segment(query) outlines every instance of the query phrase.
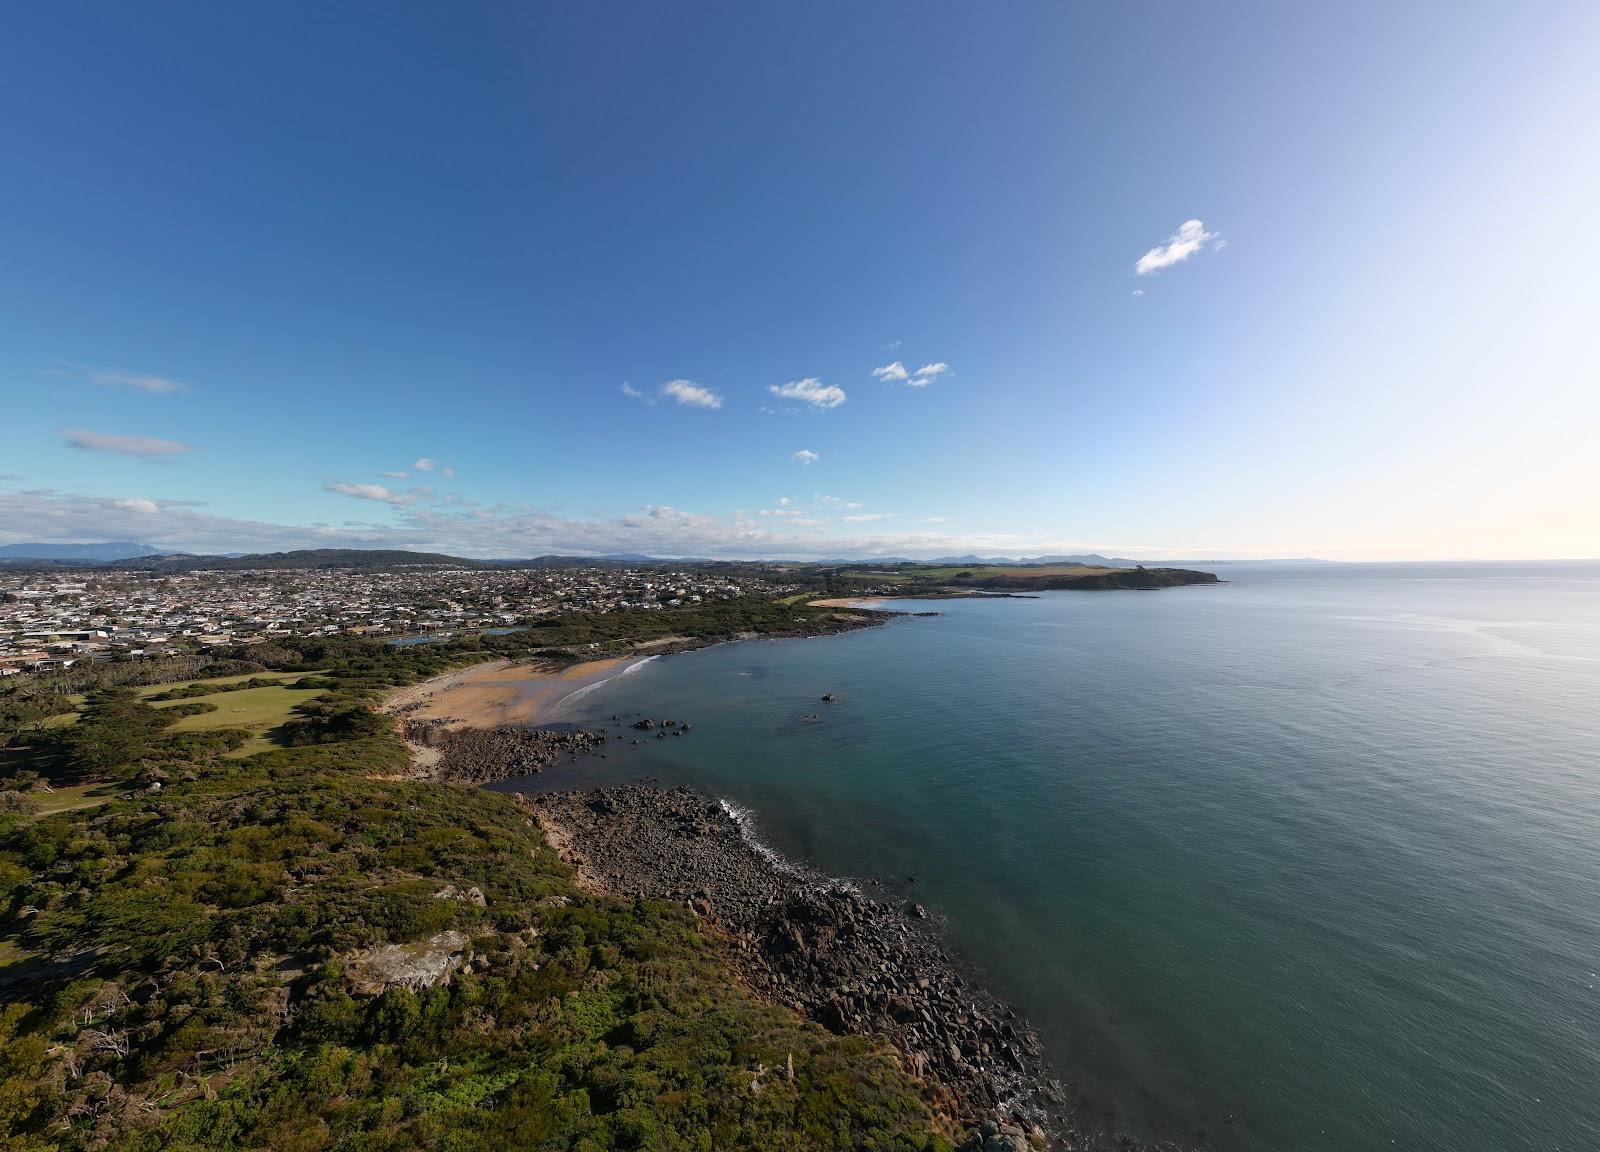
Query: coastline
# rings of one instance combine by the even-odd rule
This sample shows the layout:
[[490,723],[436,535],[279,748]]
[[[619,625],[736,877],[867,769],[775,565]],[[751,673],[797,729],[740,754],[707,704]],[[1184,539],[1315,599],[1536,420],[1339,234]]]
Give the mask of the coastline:
[[[380,701],[377,711],[413,722],[451,728],[527,727],[558,722],[562,704],[577,695],[652,659],[727,643],[764,639],[798,639],[839,634],[880,625],[911,613],[875,610],[864,602],[822,601],[820,605],[851,611],[830,613],[826,627],[817,631],[746,632],[714,637],[672,636],[636,643],[623,652],[568,653],[568,658],[539,657],[518,661],[499,659],[471,665],[393,692]],[[887,598],[867,598],[881,604]]]
[[385,700],[380,710],[414,722],[437,723],[450,727],[488,728],[546,723],[569,695],[603,682],[623,666],[632,667],[653,657],[645,656],[615,656],[571,663],[538,659],[519,663],[503,660],[485,662],[399,691]]
[[687,788],[641,783],[621,787],[513,794],[548,842],[589,889],[624,899],[665,900],[687,905],[713,935],[722,938],[730,961],[744,982],[764,1000],[795,1011],[837,1034],[884,1037],[909,1073],[931,1086],[935,1108],[962,1131],[972,1131],[962,1152],[1043,1148],[1137,1149],[1140,1145],[1103,1136],[1085,1124],[1043,1056],[1040,1040],[1016,1011],[972,981],[945,948],[934,915],[919,904],[873,898],[848,881],[826,876],[775,853],[752,834],[747,816],[731,804]]
[[[836,1033],[886,1038],[908,1072],[928,1085],[938,1110],[959,1130],[971,1133],[959,1152],[1015,1152],[1039,1147],[1154,1152],[1155,1146],[1107,1132],[1090,1119],[1087,1101],[1070,1099],[1024,1018],[981,986],[945,949],[935,915],[917,904],[870,898],[849,881],[824,875],[772,851],[753,834],[747,816],[725,800],[685,788],[650,783],[511,793],[585,889],[623,899],[657,899],[686,904],[725,945],[729,961],[744,983],[769,1003],[786,1007]],[[658,646],[658,650],[568,664],[499,662],[442,676],[389,698],[383,710],[402,714],[418,777],[477,785],[530,774],[585,755],[603,756],[607,733],[551,725],[565,700],[660,655],[749,639],[791,637],[744,635]],[[871,626],[908,613],[875,611],[833,631]]]

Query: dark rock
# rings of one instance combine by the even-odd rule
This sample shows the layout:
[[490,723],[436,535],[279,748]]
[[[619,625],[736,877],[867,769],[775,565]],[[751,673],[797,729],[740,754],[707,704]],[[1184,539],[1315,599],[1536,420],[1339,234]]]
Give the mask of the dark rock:
[[[720,806],[686,789],[635,785],[587,793],[560,792],[521,796],[520,803],[562,828],[590,870],[616,891],[687,902],[697,915],[715,920],[729,942],[729,955],[757,993],[808,1016],[835,1033],[886,1036],[900,1051],[907,1065],[941,1084],[956,1118],[969,1125],[991,1116],[998,1101],[1010,1101],[1029,1118],[1061,1131],[1076,1130],[1076,1118],[1057,1101],[1057,1086],[1036,1045],[1030,1047],[1008,1007],[963,980],[946,953],[926,909],[915,903],[887,903],[772,856],[747,838],[741,825]],[[1004,1026],[1025,1038],[1012,1043]]]
[[602,733],[571,730],[536,729],[508,726],[485,729],[448,729],[432,723],[408,721],[405,726],[406,739],[435,748],[441,755],[429,774],[435,780],[477,784],[537,773],[559,761],[563,755],[571,758],[596,751],[606,740]]

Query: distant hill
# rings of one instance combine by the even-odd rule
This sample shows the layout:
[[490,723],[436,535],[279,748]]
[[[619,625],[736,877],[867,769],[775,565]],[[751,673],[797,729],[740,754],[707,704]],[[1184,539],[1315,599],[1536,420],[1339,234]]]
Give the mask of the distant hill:
[[1135,568],[1139,562],[1132,559],[1109,557],[1098,554],[1066,554],[1012,557],[967,554],[941,556],[920,560],[897,556],[885,556],[830,560],[815,562],[822,566],[880,566],[903,565],[946,566],[965,565],[1000,565],[1011,566],[1072,564],[1103,568]]
[[548,554],[525,559],[495,559],[483,563],[504,567],[618,567],[638,565],[661,565],[673,562],[638,554],[612,554],[597,556]]
[[0,546],[0,562],[32,561],[45,562],[111,562],[139,557],[159,555],[160,550],[144,543],[118,541],[97,543],[19,543]]
[[965,565],[988,564],[1022,565],[1077,564],[1092,567],[1135,568],[1139,562],[1126,558],[1108,557],[1099,554],[1059,554],[1035,556],[1009,557],[997,556],[985,557],[969,554],[961,556],[949,556],[937,557],[925,563],[933,565]]
[[205,570],[238,570],[247,569],[292,570],[348,568],[390,568],[404,566],[423,566],[469,568],[487,567],[485,562],[442,554],[389,549],[309,549],[274,553],[227,556],[213,555],[168,555],[126,560],[116,565],[121,568],[166,572]]

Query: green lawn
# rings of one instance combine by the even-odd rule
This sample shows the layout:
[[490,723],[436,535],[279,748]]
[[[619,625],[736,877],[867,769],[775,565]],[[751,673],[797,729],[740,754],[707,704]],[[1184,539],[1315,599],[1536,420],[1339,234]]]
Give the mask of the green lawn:
[[191,697],[186,700],[154,703],[153,707],[162,708],[194,701],[202,701],[217,706],[215,711],[183,717],[172,726],[172,731],[197,731],[224,728],[242,728],[252,732],[251,741],[231,755],[239,757],[248,756],[277,746],[271,732],[290,718],[293,708],[301,702],[323,695],[323,689],[299,689],[291,683],[278,687],[254,688],[199,697]]
[[[153,702],[153,707],[163,708],[194,701],[203,701],[217,706],[215,711],[181,718],[173,727],[174,731],[208,730],[222,728],[242,728],[252,731],[252,740],[232,755],[247,756],[278,746],[271,736],[272,731],[288,720],[295,705],[323,694],[323,690],[295,688],[295,683],[311,673],[259,673],[145,686],[138,689],[138,694],[146,699],[164,692],[194,684],[223,686],[252,679],[277,679],[283,686],[247,689],[186,698],[182,700]],[[52,717],[44,723],[46,727],[61,727],[77,722],[76,712]],[[73,703],[81,705],[83,697],[72,697]]]
[[38,806],[38,811],[22,817],[22,822],[26,823],[59,813],[93,807],[102,804],[118,795],[118,785],[105,783],[94,783],[56,787],[50,791],[31,789],[25,794]]
[[137,690],[141,697],[147,698],[169,690],[194,684],[215,685],[221,686],[246,681],[252,679],[274,679],[284,682],[296,681],[309,673],[293,672],[285,673],[263,672],[254,672],[241,675],[143,686]]

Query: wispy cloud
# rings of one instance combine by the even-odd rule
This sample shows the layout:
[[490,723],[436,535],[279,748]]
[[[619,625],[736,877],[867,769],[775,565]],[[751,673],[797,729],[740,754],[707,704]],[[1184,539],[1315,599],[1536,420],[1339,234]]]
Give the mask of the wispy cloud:
[[116,388],[156,394],[167,394],[187,390],[188,383],[167,377],[109,369],[98,369],[68,362],[56,364],[50,371],[53,374],[90,382],[103,387]]
[[925,387],[951,371],[950,365],[942,361],[926,363],[914,372],[909,371],[902,361],[897,360],[872,371],[873,377],[887,383],[904,383],[911,387]]
[[394,490],[379,484],[365,484],[346,481],[330,481],[323,484],[325,490],[359,499],[379,502],[401,507],[406,507],[432,494],[430,489],[414,489],[403,492]]
[[806,449],[802,449],[792,454],[792,460],[806,466],[813,464],[821,458],[819,453]]
[[890,513],[859,513],[840,517],[842,523],[856,523],[876,521],[893,518],[894,514]]
[[419,471],[428,472],[433,471],[436,466],[436,462],[432,458],[422,457],[414,461],[413,467]]
[[843,389],[836,386],[825,385],[817,378],[807,378],[780,385],[771,385],[768,389],[770,393],[781,398],[804,402],[822,410],[832,409],[846,402],[847,395]]
[[1199,219],[1192,219],[1183,223],[1165,244],[1151,248],[1135,263],[1134,270],[1137,275],[1148,275],[1188,259],[1199,251],[1209,242],[1216,241],[1221,245],[1220,233],[1208,231]]
[[1123,543],[1005,534],[954,534],[935,530],[827,533],[814,515],[716,517],[658,504],[622,514],[570,519],[530,506],[460,507],[429,499],[394,506],[381,520],[326,523],[274,523],[218,515],[184,501],[128,496],[104,497],[50,490],[0,487],[0,542],[138,539],[164,549],[202,552],[271,551],[310,547],[400,548],[480,557],[631,552],[662,556],[825,558],[892,554],[919,557],[966,553],[1012,555],[1088,552],[1154,557],[1193,554],[1194,548],[1182,545],[1129,546]]
[[803,510],[795,506],[793,501],[788,496],[781,496],[775,501],[776,507],[768,509],[762,509],[758,511],[758,515],[766,517],[797,517],[803,515]]
[[838,497],[818,494],[813,497],[818,504],[830,507],[841,508],[847,510],[856,510],[863,506],[860,502],[848,501]]
[[620,387],[621,394],[628,398],[640,400],[649,405],[654,405],[655,400],[640,389],[635,388],[625,381]]
[[179,455],[191,451],[193,446],[182,442],[146,436],[108,434],[82,429],[66,429],[63,433],[66,443],[75,448],[91,451],[99,451],[138,457],[155,457]]
[[662,384],[659,391],[662,396],[675,400],[679,405],[714,410],[722,408],[723,400],[716,393],[689,380],[677,379]]
[[398,479],[405,479],[409,478],[409,473],[404,470],[390,470],[382,472],[382,475],[387,478]]

